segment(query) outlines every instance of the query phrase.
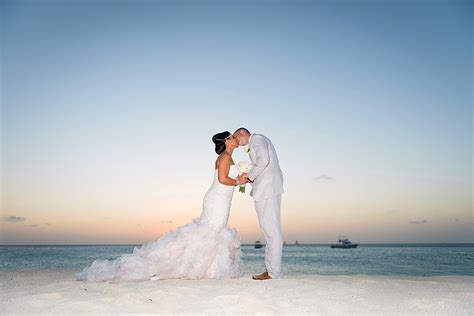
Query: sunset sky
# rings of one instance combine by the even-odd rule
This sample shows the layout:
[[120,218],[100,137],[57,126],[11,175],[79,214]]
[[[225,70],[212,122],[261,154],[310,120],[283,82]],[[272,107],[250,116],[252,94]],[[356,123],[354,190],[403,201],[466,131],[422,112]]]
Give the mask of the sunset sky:
[[[0,244],[76,244],[143,243],[155,239],[200,215],[203,197],[212,182],[216,155],[210,138],[215,133],[243,126],[272,139],[279,156],[285,184],[282,206],[282,226],[286,242],[330,243],[341,233],[360,243],[407,242],[474,242],[472,169],[473,5],[468,1],[43,1],[2,0],[1,4],[1,187]],[[262,238],[251,196],[235,192],[229,222],[236,228],[245,244]],[[249,160],[242,149],[235,152],[234,161]]]

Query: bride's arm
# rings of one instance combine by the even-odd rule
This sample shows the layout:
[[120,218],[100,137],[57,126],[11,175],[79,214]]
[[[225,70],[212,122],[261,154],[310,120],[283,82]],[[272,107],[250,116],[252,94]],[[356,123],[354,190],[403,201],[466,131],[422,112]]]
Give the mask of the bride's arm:
[[234,186],[238,185],[238,184],[237,180],[231,179],[233,178],[228,177],[229,172],[231,163],[232,161],[230,156],[226,155],[225,155],[220,158],[220,160],[218,164],[218,179],[220,183],[226,185],[230,186]]

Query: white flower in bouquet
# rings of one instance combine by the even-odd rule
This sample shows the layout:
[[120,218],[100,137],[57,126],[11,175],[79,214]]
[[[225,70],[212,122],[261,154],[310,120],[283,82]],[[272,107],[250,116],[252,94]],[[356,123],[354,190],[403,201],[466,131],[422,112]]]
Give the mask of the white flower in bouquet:
[[[252,169],[252,165],[251,162],[247,161],[242,161],[238,163],[239,173],[239,174],[251,172],[249,171]],[[239,187],[239,192],[244,193],[245,193],[245,190],[246,184],[241,184]]]

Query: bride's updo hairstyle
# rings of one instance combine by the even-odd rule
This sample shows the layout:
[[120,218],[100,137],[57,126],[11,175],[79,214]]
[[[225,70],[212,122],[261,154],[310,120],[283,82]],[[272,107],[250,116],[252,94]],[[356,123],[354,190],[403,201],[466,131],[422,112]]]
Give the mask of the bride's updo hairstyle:
[[228,131],[225,131],[214,135],[212,138],[212,140],[215,145],[215,152],[219,155],[223,152],[224,152],[226,148],[225,141],[226,143],[226,138],[232,134]]

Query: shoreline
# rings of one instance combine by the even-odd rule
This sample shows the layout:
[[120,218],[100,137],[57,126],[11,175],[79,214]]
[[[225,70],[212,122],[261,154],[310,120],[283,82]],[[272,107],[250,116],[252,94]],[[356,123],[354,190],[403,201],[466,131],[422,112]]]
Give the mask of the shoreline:
[[239,278],[219,280],[210,279],[200,280],[184,280],[176,279],[114,284],[110,283],[91,283],[75,281],[75,274],[79,270],[46,270],[0,270],[0,308],[3,313],[44,313],[50,314],[93,313],[220,313],[255,314],[259,313],[276,314],[312,313],[327,314],[455,314],[471,314],[474,309],[474,276],[451,275],[433,276],[363,275],[330,275],[286,276],[281,279],[262,281],[254,281],[249,274]]
[[[360,273],[348,274],[285,274],[281,280],[286,279],[299,279],[323,277],[359,277],[396,279],[407,280],[423,280],[429,278],[438,279],[442,280],[448,278],[456,279],[472,278],[474,285],[474,272],[471,274],[441,274],[419,275],[397,274],[364,274]],[[70,274],[74,275],[82,270],[85,266],[75,269],[67,268],[69,269],[59,268],[34,268],[12,269],[8,268],[4,269],[0,268],[0,285],[2,280],[3,274],[9,274],[7,273],[16,274],[31,273],[35,274],[37,273]],[[246,278],[251,278],[252,274],[245,274],[239,279]],[[166,279],[169,280],[198,281],[200,280]],[[223,280],[233,280],[229,278]],[[158,280],[162,282],[166,280]],[[145,282],[147,281],[142,281],[137,283]],[[128,283],[135,283],[133,282],[125,282]],[[100,281],[95,283],[101,283]]]

